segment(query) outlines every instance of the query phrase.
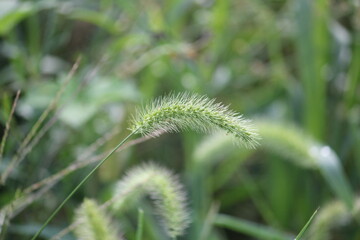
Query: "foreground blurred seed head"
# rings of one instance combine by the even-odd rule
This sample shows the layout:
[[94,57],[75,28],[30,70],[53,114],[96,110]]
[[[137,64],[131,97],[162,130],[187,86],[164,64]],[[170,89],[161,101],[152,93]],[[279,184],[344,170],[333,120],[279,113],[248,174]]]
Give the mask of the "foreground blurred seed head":
[[111,220],[101,208],[97,204],[94,200],[85,199],[81,206],[76,212],[74,222],[78,223],[78,224],[74,231],[77,238],[81,240],[96,240],[100,239],[105,240],[121,240],[120,236],[118,233],[117,229],[112,226]]
[[257,145],[258,135],[248,120],[246,120],[240,115],[228,109],[228,107],[219,103],[215,103],[215,99],[210,99],[204,96],[194,95],[187,93],[182,93],[178,94],[171,94],[167,96],[159,98],[148,105],[137,111],[137,113],[133,118],[131,130],[146,135],[156,136],[164,132],[174,132],[182,130],[190,129],[203,132],[209,132],[218,129],[224,130],[233,136],[237,143],[241,143],[248,147],[253,148]]
[[172,238],[182,235],[190,223],[189,212],[186,206],[186,198],[183,187],[172,173],[166,169],[153,164],[144,164],[131,170],[130,170],[123,179],[119,181],[116,187],[114,198],[115,200],[113,206],[117,211],[123,210],[126,206],[129,200],[134,201],[134,198],[137,198],[147,193],[154,201],[158,216],[160,216],[161,222],[168,235]]

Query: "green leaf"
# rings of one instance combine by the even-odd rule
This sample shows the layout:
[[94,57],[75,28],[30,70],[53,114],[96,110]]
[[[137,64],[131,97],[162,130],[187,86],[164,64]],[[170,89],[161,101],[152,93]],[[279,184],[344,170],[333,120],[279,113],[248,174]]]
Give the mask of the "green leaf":
[[20,3],[16,1],[3,1],[1,2],[0,3],[0,35],[4,35],[8,34],[13,27],[21,20],[35,12],[37,9],[36,5],[32,3],[28,2],[24,3]]
[[270,240],[288,240],[294,238],[290,234],[282,232],[273,228],[262,225],[242,219],[233,217],[227,215],[219,214],[215,220],[215,225],[227,228],[237,232],[243,233],[253,237],[257,239]]

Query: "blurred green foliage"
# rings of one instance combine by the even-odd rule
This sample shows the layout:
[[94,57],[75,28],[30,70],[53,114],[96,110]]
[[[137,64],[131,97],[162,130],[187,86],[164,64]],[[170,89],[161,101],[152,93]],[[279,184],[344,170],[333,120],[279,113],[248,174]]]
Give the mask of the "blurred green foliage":
[[[135,107],[158,96],[173,92],[194,92],[214,98],[255,121],[263,138],[257,150],[242,149],[234,145],[223,136],[209,136],[197,133],[168,134],[130,147],[110,159],[67,205],[43,233],[41,238],[49,239],[71,223],[75,212],[85,197],[93,198],[102,204],[109,199],[115,183],[130,167],[150,159],[176,172],[185,185],[192,211],[192,224],[182,239],[282,239],[297,235],[315,210],[320,206],[319,224],[311,226],[306,240],[318,236],[328,236],[332,239],[359,239],[360,235],[356,196],[360,187],[360,6],[359,0],[272,0],[135,0],[131,1],[111,0],[44,0],[40,1],[0,0],[0,128],[3,137],[17,90],[21,90],[0,163],[1,179],[7,170],[11,172],[0,188],[0,239],[29,239],[54,209],[90,169],[69,170],[54,180],[53,175],[71,165],[91,161],[117,144],[128,132],[128,121]],[[145,197],[138,207],[144,210],[143,223],[143,239],[167,239]],[[114,219],[127,239],[136,239],[138,208],[132,206],[127,213]],[[38,129],[23,148],[21,144],[39,118],[63,87],[64,91]],[[339,204],[346,221],[323,219],[338,211],[330,208]],[[14,168],[9,167],[16,156],[23,158]],[[72,75],[68,73],[78,58],[79,66]],[[70,232],[63,239],[76,239]],[[46,179],[42,185],[32,185]]]

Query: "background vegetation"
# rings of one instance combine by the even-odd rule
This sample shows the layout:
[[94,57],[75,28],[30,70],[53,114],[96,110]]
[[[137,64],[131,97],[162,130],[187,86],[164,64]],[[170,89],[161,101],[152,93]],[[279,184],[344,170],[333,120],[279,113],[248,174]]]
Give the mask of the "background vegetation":
[[[1,0],[0,8],[0,122],[3,139],[0,151],[1,193],[0,198],[1,212],[0,217],[1,239],[28,239],[35,233],[48,216],[99,159],[127,135],[129,120],[136,106],[170,92],[194,92],[214,98],[254,121],[262,138],[256,151],[236,146],[223,135],[209,135],[190,132],[166,135],[150,140],[142,138],[111,158],[71,200],[41,235],[41,239],[49,239],[72,223],[75,212],[86,197],[95,199],[100,205],[110,198],[114,184],[133,166],[151,160],[177,174],[188,196],[192,222],[182,239],[289,239],[297,234],[318,207],[319,211],[304,239],[360,239],[357,193],[360,186],[360,6],[359,0],[275,0],[271,1],[255,0],[137,0],[129,1],[113,0],[37,1]],[[138,215],[143,217],[143,239],[168,239],[153,213],[149,199],[143,198],[137,205],[129,206],[123,214],[110,214],[112,225],[120,229],[126,239],[135,239],[138,228]],[[18,90],[22,90],[13,115],[11,111]],[[71,232],[62,239],[76,239]],[[138,214],[138,209],[144,209],[143,216]]]

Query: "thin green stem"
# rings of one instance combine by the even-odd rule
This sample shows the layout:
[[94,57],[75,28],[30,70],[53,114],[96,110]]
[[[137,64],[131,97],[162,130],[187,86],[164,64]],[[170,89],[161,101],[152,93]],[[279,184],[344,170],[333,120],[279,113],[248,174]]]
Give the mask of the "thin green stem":
[[18,101],[21,91],[19,90],[18,90],[14,101],[12,107],[7,121],[5,127],[4,133],[1,140],[0,147],[0,163],[2,160],[2,158],[6,142],[10,128],[10,124]]
[[138,212],[138,228],[136,234],[136,240],[142,240],[143,233],[143,229],[144,215],[144,211],[141,209],[139,209]]
[[35,240],[52,220],[67,202],[78,190],[90,177],[107,159],[115,153],[117,149],[121,147],[132,135],[136,134],[137,130],[135,130],[132,132],[117,145],[112,151],[95,166],[83,179],[72,191],[63,201],[53,212],[38,231],[37,232],[31,239],[31,240]]

